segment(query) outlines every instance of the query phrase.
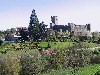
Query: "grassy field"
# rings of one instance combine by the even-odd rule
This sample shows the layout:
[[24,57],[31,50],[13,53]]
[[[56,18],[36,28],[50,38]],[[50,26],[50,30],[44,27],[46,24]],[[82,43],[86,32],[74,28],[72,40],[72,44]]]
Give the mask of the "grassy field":
[[96,64],[96,65],[87,66],[83,68],[81,68],[77,73],[76,71],[76,75],[93,75],[98,71],[100,71],[100,64]]
[[[78,43],[73,42],[50,42],[51,48],[55,48],[56,47],[61,48],[74,46],[73,45]],[[84,48],[84,46],[87,47],[95,47],[100,46],[100,44],[92,43],[93,42],[90,43],[86,42],[82,42],[81,44]],[[45,47],[49,44],[46,42],[41,42],[39,45],[43,47]],[[55,43],[56,43],[56,44],[55,45]]]
[[[5,48],[9,48],[9,49],[13,50],[14,48],[13,45],[15,45],[15,47],[23,47],[23,45],[28,45],[24,47],[28,47],[28,46],[34,46],[34,43],[36,43],[35,41],[34,43],[26,42],[26,43],[13,43],[13,42],[12,43],[3,43],[2,46],[0,46],[0,51],[3,51]],[[61,49],[62,48],[63,49],[64,48],[70,47],[76,44],[79,44],[74,42],[50,42],[50,46],[52,47],[50,49]],[[100,46],[100,44],[96,44],[96,43],[87,43],[87,42],[84,42],[80,44],[82,45],[82,47],[90,47],[91,48],[91,47],[97,47],[97,46]],[[48,42],[41,42],[38,44],[38,46],[43,47],[43,48],[48,46]],[[22,46],[21,46],[22,45]]]
[[[34,46],[34,43],[36,43],[35,41],[34,43],[26,42],[26,43],[4,43],[0,46],[0,51],[3,50],[4,48],[10,48],[10,49],[13,49],[13,45],[15,45],[15,47],[18,47],[21,46],[22,47],[23,45],[27,45],[26,47],[28,47],[28,46]],[[50,42],[51,49],[55,49],[55,48],[64,48],[69,46],[72,46],[73,45],[73,42]],[[48,42],[41,42],[37,45],[41,47],[47,47],[48,46]],[[21,45],[22,45],[22,46]]]
[[[74,74],[77,75],[93,75],[98,71],[100,71],[100,64],[95,64],[97,65],[92,65],[84,67],[85,68],[81,68]],[[74,75],[73,70],[57,70],[55,71],[55,70],[49,73],[39,74],[40,75]]]
[[[62,48],[70,46],[72,46],[74,42],[50,42],[51,47],[52,49],[57,48]],[[49,42],[42,42],[38,45],[42,47],[47,47],[48,43]]]

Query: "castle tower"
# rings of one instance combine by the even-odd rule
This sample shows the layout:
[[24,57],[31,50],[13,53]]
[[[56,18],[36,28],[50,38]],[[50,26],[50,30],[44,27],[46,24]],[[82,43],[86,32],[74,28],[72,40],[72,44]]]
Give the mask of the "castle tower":
[[91,31],[91,24],[89,24],[91,23],[87,24],[87,30],[90,31]]
[[56,16],[51,16],[51,20],[54,25],[58,25],[58,17]]

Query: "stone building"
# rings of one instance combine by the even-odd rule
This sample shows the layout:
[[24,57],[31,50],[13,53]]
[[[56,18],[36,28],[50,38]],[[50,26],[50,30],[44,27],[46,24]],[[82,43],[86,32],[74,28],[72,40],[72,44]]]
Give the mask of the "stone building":
[[75,36],[79,36],[77,35],[84,36],[90,36],[90,32],[91,28],[90,30],[90,24],[82,25],[77,25],[72,23],[68,23],[69,28],[69,32],[73,33]]
[[51,16],[51,22],[53,23],[50,23],[50,28],[54,30],[54,31],[61,32],[65,32],[69,30],[68,27],[69,29],[68,25],[58,25],[58,17],[56,16]]
[[82,25],[77,25],[73,23],[68,23],[68,25],[58,25],[58,17],[56,16],[51,16],[51,22],[53,23],[50,23],[50,28],[55,31],[60,32],[69,32],[71,35],[71,33],[75,35],[76,36],[80,35],[83,36],[90,36],[91,35],[90,30],[91,32],[91,25],[90,24]]

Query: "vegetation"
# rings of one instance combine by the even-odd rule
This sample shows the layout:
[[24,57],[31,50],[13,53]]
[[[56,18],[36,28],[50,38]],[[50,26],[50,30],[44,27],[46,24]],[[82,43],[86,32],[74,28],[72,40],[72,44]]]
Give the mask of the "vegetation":
[[39,24],[39,22],[37,16],[35,12],[35,10],[33,10],[30,18],[30,21],[28,29],[29,33],[29,37],[31,41],[39,41],[39,39],[44,40],[42,39],[46,37],[46,27],[45,29],[46,25],[43,23],[45,22],[43,22]]
[[[19,30],[20,35],[21,37],[17,39],[19,40],[15,42],[5,42],[3,43],[0,39],[0,75],[58,75],[67,75],[65,74],[74,75],[94,75],[92,74],[98,75],[100,70],[100,48],[97,49],[93,47],[97,47],[100,46],[100,37],[96,35],[98,34],[97,33],[93,33],[93,37],[85,36],[77,35],[79,36],[74,36],[73,32],[69,34],[68,32],[57,32],[46,28],[46,25],[43,23],[45,22],[39,23],[35,10],[33,10],[30,18],[30,22],[29,24],[28,31],[27,31],[23,29]],[[5,38],[6,41],[12,41],[12,34],[16,31],[12,29],[4,32]],[[88,29],[90,29],[89,27]]]
[[[100,60],[100,58],[99,49],[93,51],[86,48],[85,49],[84,43],[74,43],[70,42],[70,46],[68,42],[50,42],[51,48],[46,49],[49,51],[52,50],[54,51],[54,53],[46,54],[42,54],[45,50],[39,51],[38,48],[30,48],[32,46],[37,42],[32,43],[26,42],[28,43],[5,43],[1,45],[1,49],[2,49],[6,50],[5,48],[9,48],[9,50],[7,49],[7,53],[2,53],[1,51],[0,58],[0,71],[1,75],[3,75],[7,73],[8,71],[8,75],[39,75],[37,74],[42,75],[42,74],[45,75],[60,74],[67,75],[65,74],[74,75],[84,75],[87,73],[84,73],[90,70],[90,73],[91,71],[90,75],[95,73],[99,70],[97,66],[94,64],[100,64],[100,62],[94,60]],[[47,46],[49,44],[46,42],[41,42],[38,47],[40,46],[43,47]],[[96,69],[93,68],[95,67],[89,68],[87,67],[92,67],[90,66],[95,66]],[[63,44],[63,47],[60,45]],[[85,69],[89,69],[89,70],[85,70]],[[84,47],[83,48],[83,49],[80,48]],[[65,48],[64,46],[65,43]],[[44,44],[46,45],[43,45]],[[18,46],[20,47],[17,47]],[[56,47],[57,46],[59,47]]]
[[60,70],[54,70],[49,73],[44,73],[39,75],[99,75],[100,73],[100,64],[95,64],[97,65],[91,65],[81,68],[74,74],[72,69]]
[[0,38],[0,46],[1,46],[3,42]]
[[28,32],[26,31],[23,30],[25,29],[21,29],[19,32],[21,37],[18,39],[22,42],[24,42],[29,40],[27,36],[28,36]]

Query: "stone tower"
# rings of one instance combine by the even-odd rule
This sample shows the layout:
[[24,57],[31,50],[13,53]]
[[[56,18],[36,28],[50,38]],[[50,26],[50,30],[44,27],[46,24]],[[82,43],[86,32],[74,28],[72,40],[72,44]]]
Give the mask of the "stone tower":
[[51,20],[54,25],[58,25],[58,17],[56,16],[51,16]]
[[52,29],[54,25],[58,25],[58,17],[56,16],[51,16],[51,20],[50,27]]

